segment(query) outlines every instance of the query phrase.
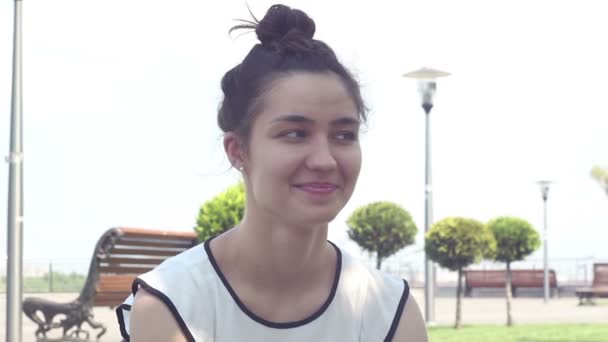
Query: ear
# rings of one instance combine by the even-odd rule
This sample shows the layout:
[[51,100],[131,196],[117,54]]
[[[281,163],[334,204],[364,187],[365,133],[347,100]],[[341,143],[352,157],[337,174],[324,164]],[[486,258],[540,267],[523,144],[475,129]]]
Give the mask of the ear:
[[233,167],[240,170],[244,166],[245,160],[244,145],[243,145],[240,137],[233,132],[228,132],[224,134],[223,142],[225,151],[230,162]]

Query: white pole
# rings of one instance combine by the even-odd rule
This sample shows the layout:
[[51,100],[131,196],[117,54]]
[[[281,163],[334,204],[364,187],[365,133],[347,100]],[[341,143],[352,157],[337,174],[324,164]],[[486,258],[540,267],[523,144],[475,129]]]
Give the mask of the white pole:
[[543,243],[544,247],[544,301],[546,304],[549,300],[549,282],[548,259],[548,248],[547,225],[547,195],[545,194],[543,198],[544,204],[544,239]]
[[[432,224],[432,196],[431,163],[431,155],[430,150],[431,146],[430,141],[430,112],[433,106],[429,104],[424,104],[426,128],[425,151],[425,206],[425,237]],[[435,311],[435,287],[434,264],[425,252],[425,319],[427,323],[434,323]]]
[[544,289],[544,303],[548,303],[550,295],[549,288],[549,278],[548,255],[548,240],[547,217],[547,203],[550,184],[553,182],[546,180],[542,180],[537,182],[541,188],[541,192],[543,203],[544,229],[543,232],[543,248],[544,252],[543,263],[544,273],[543,277]]
[[[425,112],[425,122],[426,126],[425,143],[425,236],[433,224],[432,205],[431,157],[430,130],[430,113],[433,106],[433,100],[436,89],[436,84],[435,79],[439,77],[444,77],[449,75],[449,73],[427,68],[423,68],[418,70],[404,74],[403,77],[413,78],[419,80],[419,87],[422,97],[422,106]],[[424,290],[425,296],[425,319],[427,324],[434,324],[435,311],[436,267],[425,252],[425,286]]]
[[10,151],[7,160],[9,164],[8,224],[7,231],[8,258],[7,263],[7,291],[6,296],[7,308],[6,341],[17,342],[22,342],[22,326],[21,322],[22,300],[22,251],[23,239],[23,178],[22,121],[21,48],[21,0],[15,0],[14,25],[13,68],[11,114]]

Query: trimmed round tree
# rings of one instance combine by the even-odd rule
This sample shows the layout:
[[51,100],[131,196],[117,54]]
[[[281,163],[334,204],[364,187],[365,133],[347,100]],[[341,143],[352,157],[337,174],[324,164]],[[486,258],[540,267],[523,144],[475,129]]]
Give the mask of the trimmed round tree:
[[230,187],[212,199],[203,204],[200,208],[195,229],[199,241],[203,241],[220,234],[230,229],[240,223],[244,215],[246,198],[245,193],[244,183],[241,182]]
[[540,247],[540,237],[537,231],[533,228],[531,224],[524,220],[516,217],[505,217],[499,217],[489,221],[487,225],[495,237],[497,248],[494,256],[494,260],[506,263],[506,275],[505,284],[507,307],[507,326],[511,326],[513,323],[511,311],[511,262],[522,260]]
[[413,244],[417,232],[417,228],[410,215],[407,211],[396,204],[391,202],[382,201],[368,204],[357,209],[353,212],[347,221],[348,228],[348,236],[354,241],[363,249],[376,254],[376,268],[380,269],[382,261],[404,247]]
[[462,272],[465,267],[478,262],[483,258],[492,257],[495,247],[495,240],[490,230],[482,223],[476,220],[462,217],[449,217],[435,223],[427,233],[425,237],[425,251],[430,259],[436,262],[441,266],[450,270],[458,272],[457,285],[457,296],[455,328],[460,328],[461,324],[462,280]]

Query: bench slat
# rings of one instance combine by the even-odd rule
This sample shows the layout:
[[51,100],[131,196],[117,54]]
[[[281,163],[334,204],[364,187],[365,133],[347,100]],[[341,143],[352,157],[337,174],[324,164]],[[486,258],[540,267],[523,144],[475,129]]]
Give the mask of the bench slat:
[[158,265],[167,258],[146,258],[124,257],[110,257],[103,260],[102,259],[101,264],[138,264],[147,264]]
[[100,273],[106,273],[123,274],[127,273],[128,274],[142,274],[151,270],[156,266],[154,265],[142,265],[141,267],[131,266],[100,266],[99,269]]
[[186,240],[190,239],[191,240],[196,239],[196,233],[194,232],[163,231],[157,230],[152,230],[140,228],[135,228],[121,227],[120,229],[124,237],[148,237],[161,238],[165,237],[170,239],[171,238],[182,238]]
[[132,281],[136,276],[137,278],[138,274],[129,274],[113,275],[101,274],[99,277],[99,283],[111,282],[118,281],[127,281],[131,280]]
[[127,283],[107,284],[103,286],[99,286],[96,291],[100,294],[111,292],[129,292],[131,289],[132,281]]
[[104,282],[100,282],[97,286],[97,291],[100,292],[110,291],[117,290],[130,290],[133,281],[136,277],[136,275],[133,275],[127,279],[109,279]]
[[116,242],[116,246],[125,247],[143,247],[166,248],[180,248],[185,249],[189,248],[193,246],[192,240],[169,240],[165,241],[161,240],[149,240],[140,239],[136,240],[132,239],[121,239]]
[[594,266],[594,270],[593,287],[597,287],[608,286],[608,263],[595,263]]
[[101,293],[96,295],[94,302],[94,306],[106,306],[115,307],[119,305],[131,294],[129,290],[125,292],[121,292]]
[[112,275],[104,274],[99,276],[100,278],[96,288],[99,291],[104,291],[105,289],[118,288],[130,291],[133,280],[139,275],[137,274],[116,274]]
[[[506,278],[506,270],[465,270],[465,286],[469,288],[477,288],[481,287],[492,288],[500,288],[505,286]],[[544,286],[544,270],[511,270],[511,279],[513,287],[540,287]],[[549,282],[551,287],[558,287],[554,270],[550,270],[549,275]]]
[[110,251],[109,255],[131,255],[154,256],[173,256],[178,254],[187,249],[177,249],[173,250],[167,249],[144,249],[126,248],[122,248],[114,248]]

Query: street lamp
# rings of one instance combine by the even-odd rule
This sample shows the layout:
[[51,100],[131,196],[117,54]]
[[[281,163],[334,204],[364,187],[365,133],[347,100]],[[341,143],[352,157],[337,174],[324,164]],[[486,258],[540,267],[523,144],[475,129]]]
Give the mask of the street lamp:
[[543,243],[544,255],[543,259],[544,267],[544,301],[546,304],[549,300],[549,287],[548,264],[548,249],[547,226],[547,201],[548,197],[549,187],[552,182],[547,180],[543,180],[536,182],[540,185],[541,193],[544,205],[544,226]]
[[[432,202],[431,179],[430,142],[430,123],[429,119],[436,90],[436,79],[450,75],[449,73],[427,68],[424,68],[404,74],[403,77],[418,79],[418,86],[422,101],[422,107],[425,112],[426,121],[425,164],[425,235],[432,224]],[[432,262],[425,252],[425,319],[428,324],[434,322],[434,308],[435,270]]]
[[6,160],[9,164],[9,184],[7,228],[7,257],[6,328],[6,341],[21,342],[22,334],[21,318],[22,312],[22,265],[23,221],[23,176],[22,125],[22,99],[21,68],[21,0],[15,0],[14,17],[14,35],[12,93],[10,139],[10,153]]

